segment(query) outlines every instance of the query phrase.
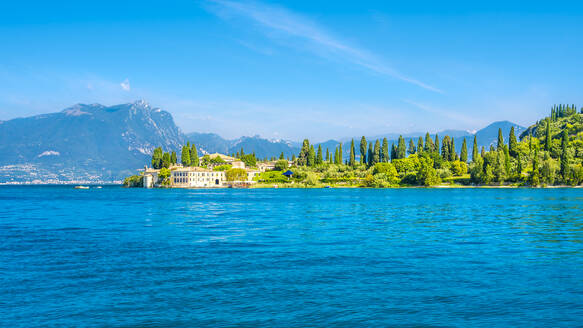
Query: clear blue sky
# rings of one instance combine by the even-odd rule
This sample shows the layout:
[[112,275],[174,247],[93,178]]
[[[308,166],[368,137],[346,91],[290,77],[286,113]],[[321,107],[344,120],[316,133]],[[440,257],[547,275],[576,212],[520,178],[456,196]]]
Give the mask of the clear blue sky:
[[316,140],[393,132],[434,131],[445,129],[478,129],[496,120],[507,120],[527,125],[546,114],[553,103],[575,103],[579,108],[583,103],[583,1],[510,2],[506,1],[458,2],[424,1],[334,1],[234,2],[219,1],[98,1],[1,1],[0,10],[0,120],[57,111],[76,103],[100,103],[109,105],[143,99],[172,113],[176,122],[184,131],[215,132],[225,137],[259,134],[268,138],[300,139],[306,137]]

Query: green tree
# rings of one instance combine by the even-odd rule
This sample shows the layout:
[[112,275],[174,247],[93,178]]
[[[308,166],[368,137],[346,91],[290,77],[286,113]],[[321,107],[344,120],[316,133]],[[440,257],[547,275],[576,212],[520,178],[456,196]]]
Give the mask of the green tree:
[[397,148],[394,143],[392,143],[391,150],[391,161],[396,160],[394,159],[398,159],[397,150]]
[[181,162],[184,167],[190,166],[191,162],[190,161],[190,150],[188,146],[183,146],[182,148],[181,157]]
[[421,137],[419,137],[417,145],[417,153],[421,153],[423,150],[424,145],[423,142],[423,138]]
[[350,153],[350,157],[349,162],[350,166],[355,166],[355,148],[354,139],[351,140]]
[[339,144],[339,149],[338,153],[339,157],[338,164],[342,164],[343,162],[343,156],[342,143]]
[[379,140],[377,139],[375,142],[373,156],[372,165],[373,165],[380,162],[381,148]]
[[162,162],[162,166],[165,168],[169,168],[171,163],[171,157],[170,153],[166,152],[163,153]]
[[382,148],[381,161],[385,163],[389,162],[390,160],[390,155],[389,150],[388,141],[386,137],[384,137],[383,140],[382,144]]
[[473,142],[472,157],[472,161],[476,161],[475,160],[478,156],[479,150],[478,152],[477,138],[475,134],[474,137]]
[[190,151],[191,163],[192,166],[199,166],[199,158],[197,149],[195,145],[196,144],[192,144]]
[[163,165],[162,156],[163,158],[163,151],[161,147],[156,147],[158,148],[155,148],[153,153],[151,163],[153,168],[156,169],[161,169]]
[[307,162],[307,166],[311,167],[315,165],[316,157],[316,155],[313,144],[312,146],[311,144],[308,153]]
[[330,149],[326,148],[326,160],[327,162],[331,162],[329,150]]
[[568,150],[569,144],[569,137],[567,131],[568,130],[563,130],[562,135],[561,147],[560,168],[560,173],[562,178],[564,182],[567,182],[568,178],[569,162]]
[[460,155],[460,161],[466,163],[467,163],[468,159],[468,154],[466,138],[464,138],[462,143],[462,147]]
[[360,162],[363,163],[367,163],[366,159],[367,151],[367,142],[365,136],[362,136],[360,143],[360,155],[361,153]]
[[177,162],[177,156],[175,151],[172,151],[171,156],[171,164],[176,164]]
[[285,159],[285,156],[283,151],[282,151],[279,157],[279,160],[281,160]]
[[276,162],[274,166],[274,170],[281,171],[287,170],[288,166],[288,161],[284,159],[281,159]]
[[318,164],[318,165],[323,163],[323,158],[321,145],[318,145],[316,160],[316,164]]
[[429,133],[427,132],[425,137],[425,141],[424,150],[426,152],[433,152],[434,150],[434,145]]
[[434,164],[432,159],[428,157],[420,157],[420,167],[417,173],[416,178],[418,185],[430,186],[435,185],[440,183],[440,180],[435,169],[434,170],[433,164]]
[[409,154],[415,154],[416,152],[416,147],[414,142],[413,139],[410,139],[408,151]]
[[539,185],[540,181],[539,162],[538,148],[535,148],[533,160],[532,158],[532,169],[530,177],[530,185],[535,186]]
[[300,166],[306,166],[308,163],[308,157],[310,149],[310,144],[308,139],[304,139],[303,142],[302,147],[298,156],[297,161],[297,165]]
[[[256,165],[256,157],[252,154],[248,154],[240,157],[240,160],[245,163],[246,166],[249,167],[255,167]],[[218,156],[213,159],[220,158],[219,156]]]
[[373,152],[372,143],[369,143],[369,146],[367,156],[366,156],[368,163],[367,163],[369,167],[373,165]]
[[550,119],[547,119],[546,121],[546,125],[545,142],[545,151],[550,151],[551,147],[552,138],[551,137]]
[[338,148],[336,146],[334,154],[334,158],[333,163],[335,164],[339,164]]
[[501,150],[502,149],[504,145],[504,141],[502,131],[500,127],[498,131],[497,149],[497,150]]
[[452,161],[457,160],[457,154],[455,149],[455,145],[454,138],[452,137],[450,142],[449,153],[449,161]]
[[401,136],[399,136],[397,150],[397,158],[401,159],[406,157],[406,146],[404,138]]
[[439,152],[440,147],[439,138],[437,134],[435,136],[434,148],[433,151],[435,152]]
[[443,160],[447,161],[450,160],[450,147],[451,145],[449,136],[446,135],[442,140],[441,155],[443,159]]
[[515,135],[515,131],[514,126],[512,126],[510,131],[509,140],[509,155],[515,158],[518,156],[518,152],[517,150],[518,144],[517,139]]
[[225,171],[226,180],[229,181],[246,181],[247,179],[247,173],[245,169],[237,168],[232,168],[232,169]]

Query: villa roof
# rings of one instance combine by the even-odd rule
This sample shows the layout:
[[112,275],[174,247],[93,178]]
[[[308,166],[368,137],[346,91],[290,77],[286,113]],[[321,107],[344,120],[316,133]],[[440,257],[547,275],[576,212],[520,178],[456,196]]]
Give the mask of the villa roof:
[[236,159],[236,158],[226,155],[218,153],[212,153],[214,154],[209,154],[209,157],[212,158],[219,157],[225,161],[235,161]]

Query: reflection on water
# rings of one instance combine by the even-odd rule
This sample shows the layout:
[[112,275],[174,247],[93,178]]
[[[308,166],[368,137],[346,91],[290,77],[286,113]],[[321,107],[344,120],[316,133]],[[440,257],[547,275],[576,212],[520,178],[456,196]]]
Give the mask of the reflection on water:
[[110,187],[80,191],[67,187],[27,187],[0,187],[0,321],[12,327],[55,326],[266,326],[289,327],[320,326],[544,326],[581,326],[583,315],[583,189],[409,189],[387,190],[346,189],[299,190],[147,190]]

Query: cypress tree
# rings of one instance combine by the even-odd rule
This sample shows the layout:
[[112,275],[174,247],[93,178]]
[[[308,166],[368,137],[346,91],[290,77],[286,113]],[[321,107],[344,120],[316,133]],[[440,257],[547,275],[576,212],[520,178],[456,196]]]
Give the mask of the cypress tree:
[[416,152],[416,147],[414,142],[413,139],[410,139],[409,146],[408,150],[409,154],[415,154]]
[[397,158],[403,159],[401,158],[406,158],[406,147],[404,138],[401,136],[399,136],[397,150]]
[[172,151],[171,156],[171,164],[176,164],[177,162],[177,155],[175,151]]
[[517,157],[518,153],[517,150],[518,144],[517,139],[515,135],[515,131],[514,126],[512,126],[510,131],[509,140],[509,154],[513,157]]
[[397,156],[397,148],[394,143],[392,143],[391,150],[391,161],[399,158]]
[[425,137],[425,141],[424,150],[426,152],[433,152],[434,150],[434,145],[429,133],[427,132]]
[[422,153],[423,149],[423,138],[421,137],[419,137],[417,145],[417,153]]
[[329,162],[330,162],[330,155],[329,150],[330,149],[326,148],[326,161]]
[[182,149],[181,158],[181,162],[184,167],[190,166],[190,150],[188,146],[183,146]]
[[367,151],[367,142],[365,136],[362,136],[360,144],[360,152],[361,156],[360,161],[362,163],[367,163],[366,159]]
[[369,143],[369,146],[367,156],[368,166],[371,166],[373,163],[373,154],[372,143]]
[[390,161],[390,156],[388,142],[387,137],[383,138],[382,147],[381,161],[386,163]]
[[338,164],[338,150],[339,149],[335,148],[334,157],[333,163],[336,164]]
[[199,161],[198,152],[196,147],[195,144],[192,144],[190,152],[191,161],[191,165],[194,166],[199,166]]
[[372,163],[373,165],[380,162],[381,158],[380,159],[381,151],[380,141],[377,139],[374,146],[373,160]]
[[355,166],[355,148],[354,139],[352,139],[351,142],[350,150],[350,154],[349,165],[351,166]]
[[449,149],[450,151],[449,156],[449,160],[452,161],[457,160],[457,154],[455,148],[455,144],[454,139],[452,136]]
[[281,160],[285,159],[284,152],[282,151],[279,157],[279,160]]
[[304,139],[303,142],[302,147],[298,156],[297,161],[297,165],[301,166],[305,166],[307,165],[307,161],[310,148],[309,140],[308,139]]
[[434,146],[434,150],[432,151],[437,152],[439,152],[440,146],[439,142],[439,138],[436,132]]
[[483,145],[481,148],[481,157],[483,158],[485,156],[486,152],[485,153],[485,148]]
[[244,147],[241,147],[240,154],[241,157],[245,155],[243,148]]
[[478,150],[477,139],[476,135],[474,135],[473,144],[472,160],[474,163],[478,156]]
[[547,119],[545,142],[545,149],[546,151],[550,151],[551,145],[551,133],[550,124],[550,120]]
[[168,152],[164,152],[163,154],[162,161],[162,167],[167,168],[169,168],[171,160],[171,157],[169,153]]
[[314,166],[315,164],[316,157],[315,152],[313,145],[310,145],[309,152],[308,150],[307,162],[307,166]]
[[321,145],[318,145],[316,161],[316,164],[322,164],[323,162],[323,158]]
[[560,169],[560,173],[562,177],[564,182],[566,182],[568,177],[569,162],[568,155],[568,148],[569,138],[568,134],[566,130],[563,130],[562,137],[561,146]]
[[442,140],[441,154],[441,158],[442,156],[443,160],[448,161],[450,157],[450,148],[449,150],[450,145],[450,141],[449,136],[446,135]]
[[467,163],[468,159],[468,155],[466,138],[464,138],[462,143],[462,147],[460,155],[460,161]]
[[498,132],[497,149],[498,150],[502,150],[504,143],[503,136],[501,128],[499,128]]
[[151,163],[153,168],[156,169],[161,169],[162,167],[163,161],[162,163],[163,152],[161,147],[156,147],[158,148],[155,148],[152,156],[152,160]]
[[339,157],[338,164],[342,164],[343,162],[343,154],[342,143],[340,143],[339,146],[339,152],[338,150]]

